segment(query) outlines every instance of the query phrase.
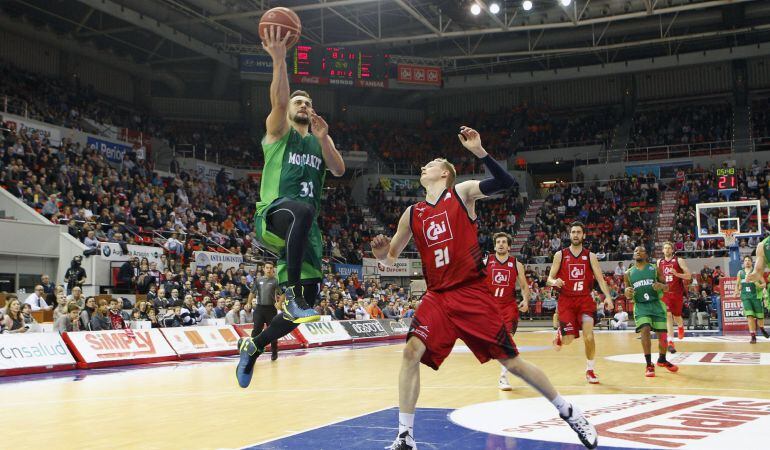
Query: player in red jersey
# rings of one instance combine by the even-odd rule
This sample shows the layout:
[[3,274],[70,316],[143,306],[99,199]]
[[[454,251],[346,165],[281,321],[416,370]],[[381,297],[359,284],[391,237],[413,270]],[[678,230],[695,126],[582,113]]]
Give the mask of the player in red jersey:
[[595,280],[605,297],[604,301],[608,309],[612,310],[613,302],[596,255],[583,247],[585,228],[581,222],[573,222],[570,227],[571,246],[555,253],[547,284],[560,289],[557,306],[559,326],[554,344],[559,351],[562,344],[567,345],[580,335],[582,329],[587,362],[586,379],[590,384],[598,384],[599,380],[595,373],[595,342],[593,330],[596,319],[596,303],[590,294]]
[[515,182],[511,175],[489,156],[482,146],[478,131],[461,126],[459,137],[463,145],[483,162],[493,177],[481,181],[471,180],[454,185],[456,174],[453,165],[444,159],[433,160],[422,168],[420,182],[426,190],[426,199],[407,208],[401,217],[393,239],[378,234],[371,242],[373,255],[384,265],[391,266],[413,236],[422,261],[427,290],[411,324],[403,354],[399,378],[399,431],[390,450],[412,450],[416,448],[413,431],[415,408],[420,389],[419,362],[436,370],[450,353],[457,338],[463,340],[480,362],[496,359],[550,400],[587,448],[596,448],[598,434],[580,410],[562,398],[542,371],[519,356],[508,329],[504,324],[499,306],[486,284],[481,251],[478,244],[475,204],[477,200],[510,188]]
[[662,299],[667,308],[667,336],[659,338],[664,339],[668,338],[668,352],[674,354],[676,351],[673,339],[673,330],[674,320],[677,324],[678,330],[678,336],[680,340],[684,338],[684,325],[682,317],[682,313],[684,298],[687,294],[687,286],[685,283],[692,279],[692,274],[689,270],[684,259],[674,255],[674,247],[672,243],[667,241],[663,243],[663,258],[658,261],[658,266],[664,276],[668,289],[664,294]]
[[[495,243],[495,254],[488,256],[486,263],[487,283],[494,297],[498,302],[502,313],[504,325],[509,328],[512,338],[516,332],[519,320],[519,311],[524,312],[528,310],[529,299],[531,294],[527,283],[523,264],[510,255],[510,247],[513,241],[511,236],[503,231],[494,234],[493,239]],[[508,370],[503,364],[498,384],[498,389],[509,392],[512,388],[507,378]],[[517,281],[522,294],[522,303],[517,303],[515,286]]]

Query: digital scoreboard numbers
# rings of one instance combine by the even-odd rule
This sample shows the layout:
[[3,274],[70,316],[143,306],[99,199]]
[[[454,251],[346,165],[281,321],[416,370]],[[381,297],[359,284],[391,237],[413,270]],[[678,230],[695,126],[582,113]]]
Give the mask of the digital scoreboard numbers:
[[737,181],[736,170],[733,166],[729,168],[716,168],[716,175],[717,187],[719,191],[728,191],[737,190]]
[[289,73],[299,77],[318,77],[322,79],[353,80],[388,80],[388,65],[389,55],[385,54],[370,53],[355,49],[340,47],[323,47],[303,45],[298,45],[291,51]]

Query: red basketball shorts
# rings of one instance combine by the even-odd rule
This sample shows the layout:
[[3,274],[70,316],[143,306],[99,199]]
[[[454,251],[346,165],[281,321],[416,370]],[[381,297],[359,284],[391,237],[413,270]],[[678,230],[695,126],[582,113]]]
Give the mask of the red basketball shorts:
[[583,314],[593,318],[596,323],[596,304],[593,298],[589,295],[572,296],[561,294],[558,299],[557,308],[562,335],[572,335],[576,337],[580,337],[580,331],[582,328]]
[[492,295],[483,280],[474,282],[441,292],[429,291],[424,295],[411,324],[407,339],[415,336],[423,342],[427,349],[421,359],[422,363],[436,370],[450,353],[457,339],[462,339],[479,361],[483,364],[491,359],[505,359],[517,356],[518,351],[509,333],[509,328],[504,324],[498,301]]
[[683,294],[674,293],[672,294],[664,293],[662,300],[667,307],[667,311],[671,313],[675,316],[681,316],[683,308]]
[[514,301],[510,301],[512,302],[499,303],[499,305],[503,320],[503,322],[508,329],[511,334],[515,334],[518,326],[519,320],[519,313],[518,304]]

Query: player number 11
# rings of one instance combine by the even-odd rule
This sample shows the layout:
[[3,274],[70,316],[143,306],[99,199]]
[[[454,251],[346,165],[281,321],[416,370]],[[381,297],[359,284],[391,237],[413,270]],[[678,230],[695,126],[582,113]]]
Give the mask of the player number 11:
[[435,264],[436,268],[444,267],[442,266],[449,264],[450,260],[449,258],[448,247],[443,247],[445,248],[434,250],[435,260]]

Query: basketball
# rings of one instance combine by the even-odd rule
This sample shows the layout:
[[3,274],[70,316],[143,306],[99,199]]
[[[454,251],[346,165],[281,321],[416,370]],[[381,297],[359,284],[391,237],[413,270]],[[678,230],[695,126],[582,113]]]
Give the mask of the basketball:
[[296,13],[289,9],[284,7],[277,7],[269,10],[261,17],[259,24],[259,35],[264,40],[270,26],[281,26],[281,34],[279,38],[284,37],[286,32],[292,34],[287,42],[287,49],[293,47],[298,41],[300,37],[302,27],[301,22]]

